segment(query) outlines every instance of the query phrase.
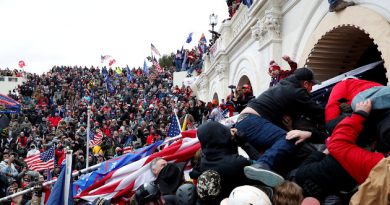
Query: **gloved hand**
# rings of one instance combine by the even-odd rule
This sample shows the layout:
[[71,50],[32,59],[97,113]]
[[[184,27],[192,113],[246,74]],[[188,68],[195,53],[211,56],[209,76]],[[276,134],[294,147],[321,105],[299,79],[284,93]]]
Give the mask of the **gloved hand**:
[[40,197],[42,196],[42,183],[37,183],[34,187],[34,191],[33,189],[35,196]]
[[339,106],[341,114],[351,114],[353,111],[351,106],[346,103],[341,103]]

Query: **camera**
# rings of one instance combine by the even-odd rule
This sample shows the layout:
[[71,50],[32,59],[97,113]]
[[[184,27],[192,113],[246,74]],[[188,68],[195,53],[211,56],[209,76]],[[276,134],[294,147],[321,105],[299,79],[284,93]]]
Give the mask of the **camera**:
[[233,89],[237,88],[236,87],[235,85],[229,85],[228,88]]

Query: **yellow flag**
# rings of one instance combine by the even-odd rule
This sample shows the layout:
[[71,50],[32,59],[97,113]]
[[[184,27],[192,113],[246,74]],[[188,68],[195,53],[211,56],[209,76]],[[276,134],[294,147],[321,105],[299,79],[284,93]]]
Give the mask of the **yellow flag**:
[[186,114],[185,117],[182,127],[182,132],[185,131],[186,131],[187,120],[188,114]]
[[119,67],[116,68],[116,72],[118,75],[122,75],[122,69]]

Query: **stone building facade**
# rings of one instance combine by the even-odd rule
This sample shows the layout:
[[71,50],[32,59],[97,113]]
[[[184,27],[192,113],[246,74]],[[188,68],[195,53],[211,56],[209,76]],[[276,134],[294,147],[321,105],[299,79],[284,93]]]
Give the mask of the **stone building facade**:
[[329,3],[325,0],[255,0],[250,9],[242,4],[233,18],[222,23],[218,31],[221,35],[210,49],[209,53],[206,57],[204,65],[204,71],[196,80],[193,87],[199,99],[206,101],[225,98],[230,94],[229,85],[240,86],[247,82],[252,86],[255,97],[269,87],[270,77],[268,73],[268,66],[271,59],[275,60],[284,69],[289,69],[288,64],[282,60],[282,55],[288,55],[298,63],[298,67],[306,66],[313,69],[317,78],[323,81],[362,65],[384,59],[383,70],[377,73],[389,79],[390,75],[387,71],[390,67],[390,1],[376,0],[355,0],[357,5],[338,12],[328,12]]

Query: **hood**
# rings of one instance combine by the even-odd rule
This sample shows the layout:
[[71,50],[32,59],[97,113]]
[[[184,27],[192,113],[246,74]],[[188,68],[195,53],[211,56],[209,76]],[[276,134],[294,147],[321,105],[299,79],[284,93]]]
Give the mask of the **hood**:
[[[230,129],[227,127],[218,122],[211,121],[203,124],[197,129],[197,135],[201,145],[203,154],[207,155],[213,153],[226,153],[226,151],[234,150],[233,141],[231,140],[231,136]],[[237,149],[237,146],[234,147]]]

